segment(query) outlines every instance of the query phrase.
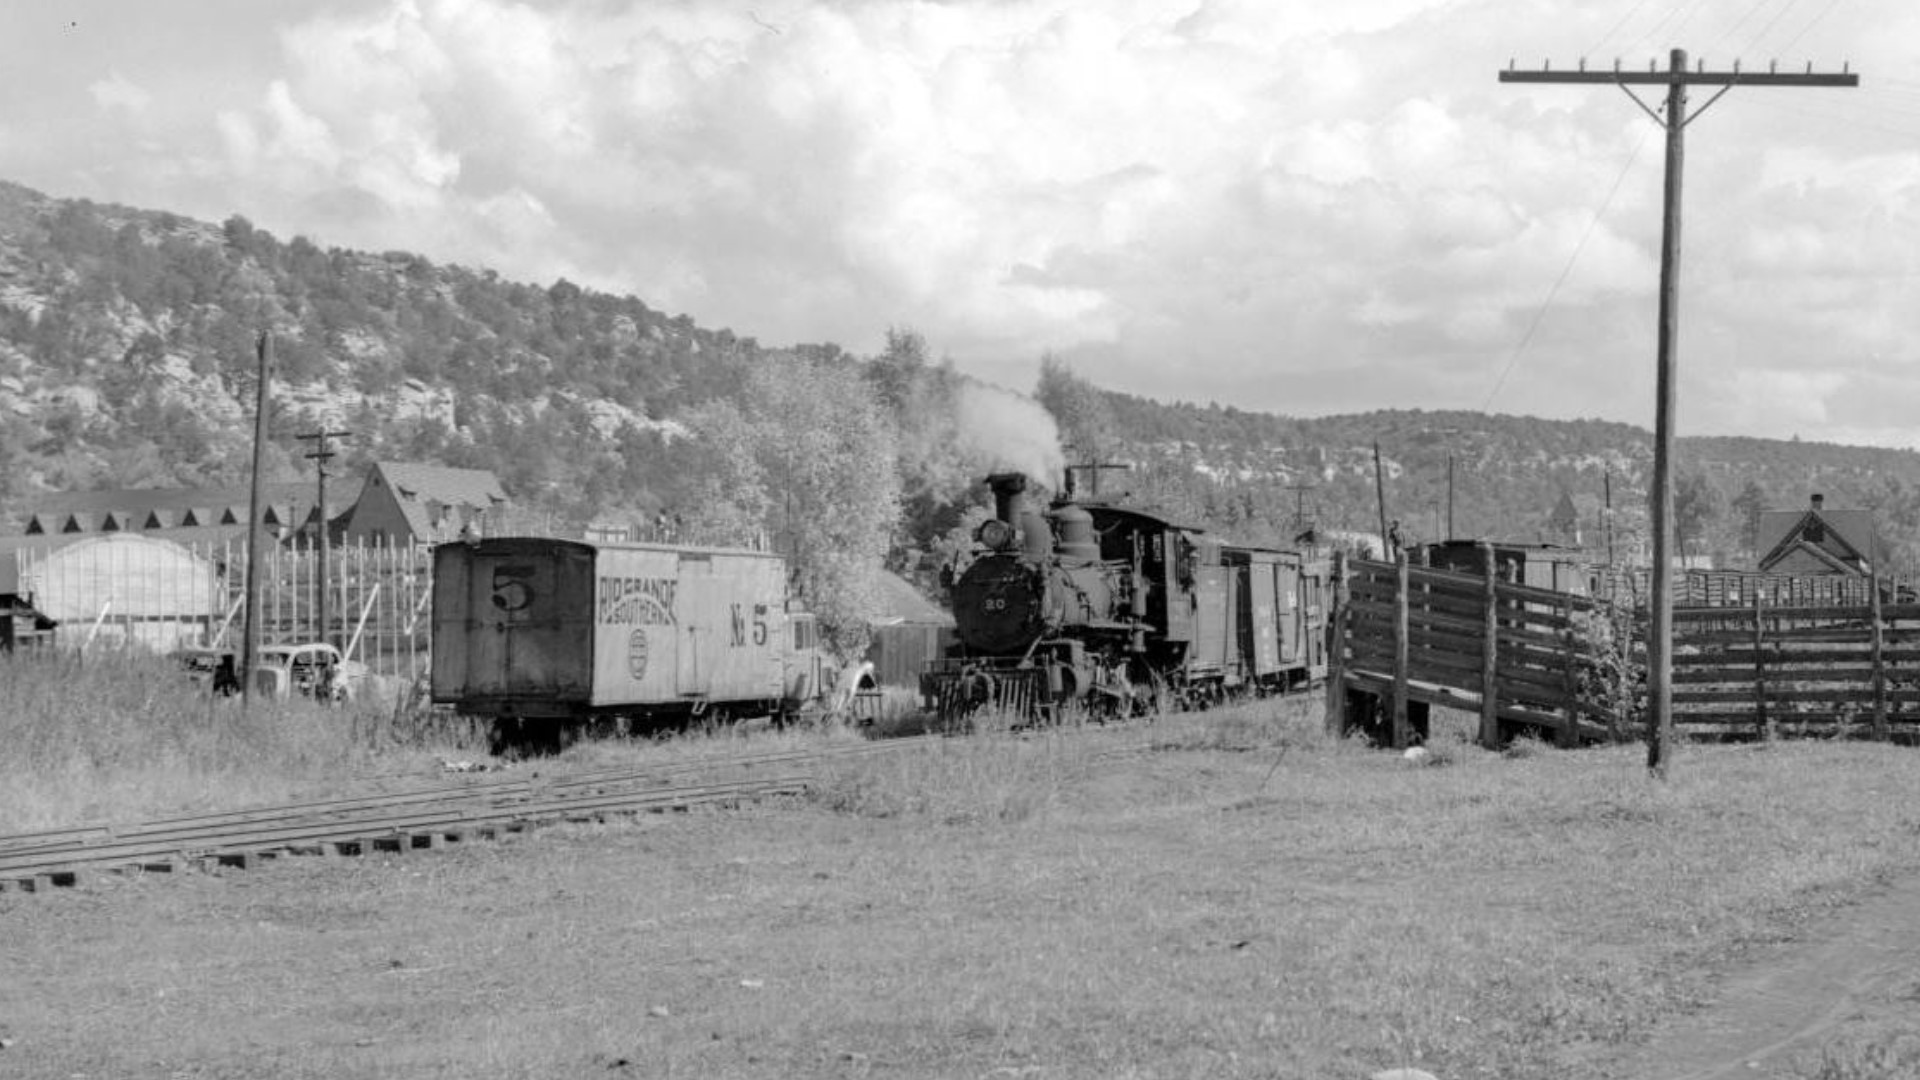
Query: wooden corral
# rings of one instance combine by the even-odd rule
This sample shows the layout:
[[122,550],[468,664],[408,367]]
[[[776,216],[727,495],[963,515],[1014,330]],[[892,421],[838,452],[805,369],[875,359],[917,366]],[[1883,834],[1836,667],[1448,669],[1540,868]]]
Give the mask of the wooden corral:
[[1770,738],[1777,735],[1862,736],[1906,742],[1920,741],[1920,604],[1804,605],[1753,604],[1747,607],[1674,608],[1673,718],[1676,729],[1698,738]]
[[1611,633],[1606,619],[1592,598],[1501,580],[1491,547],[1481,547],[1482,573],[1412,566],[1404,555],[1396,564],[1356,559],[1345,566],[1344,595],[1334,619],[1328,683],[1328,726],[1333,731],[1365,730],[1378,741],[1400,748],[1423,736],[1425,709],[1433,704],[1479,712],[1479,741],[1496,746],[1520,731],[1550,733],[1562,746],[1617,737],[1622,723],[1594,687],[1610,673],[1602,653]]

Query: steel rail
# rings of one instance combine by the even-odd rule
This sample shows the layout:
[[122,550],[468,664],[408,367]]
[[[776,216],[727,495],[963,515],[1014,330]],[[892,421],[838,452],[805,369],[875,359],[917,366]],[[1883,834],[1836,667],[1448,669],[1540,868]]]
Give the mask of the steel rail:
[[914,743],[914,738],[877,743],[863,743],[821,750],[780,751],[673,763],[616,767],[545,776],[535,771],[521,776],[469,779],[457,784],[440,784],[406,790],[249,809],[179,816],[123,825],[93,824],[0,836],[0,858],[51,847],[63,848],[78,843],[109,843],[131,837],[146,836],[202,825],[302,819],[342,811],[354,811],[377,805],[400,805],[460,798],[482,799],[626,783],[662,783],[689,775],[732,769],[801,763],[888,751]]
[[10,887],[34,890],[77,882],[83,870],[167,868],[189,860],[247,860],[250,856],[408,843],[418,833],[433,847],[475,828],[515,828],[560,817],[598,816],[803,792],[813,781],[812,772],[677,785],[673,781],[696,775],[761,770],[890,752],[929,741],[932,735],[903,739],[588,770],[577,773],[474,779],[401,791],[224,812],[188,815],[121,825],[97,824],[0,836],[0,892]]
[[379,813],[343,820],[317,820],[236,828],[221,826],[184,830],[114,843],[0,856],[0,884],[25,884],[35,892],[47,885],[72,884],[81,869],[145,867],[201,859],[217,860],[278,852],[301,853],[329,845],[375,847],[381,842],[403,841],[402,850],[416,838],[456,838],[477,827],[525,826],[558,818],[584,818],[804,792],[813,779],[810,775],[789,775],[749,780],[542,799],[511,806],[452,805],[405,814]]
[[945,736],[927,735],[825,748],[791,750],[589,770],[577,773],[474,779],[401,791],[227,812],[190,815],[122,825],[90,825],[0,837],[0,889],[42,890],[78,884],[86,874],[98,871],[170,870],[182,864],[242,865],[284,854],[324,854],[440,846],[478,831],[492,835],[558,819],[583,820],[804,792],[818,781],[813,771],[675,785],[672,781],[692,775],[758,770],[877,755],[940,742]]

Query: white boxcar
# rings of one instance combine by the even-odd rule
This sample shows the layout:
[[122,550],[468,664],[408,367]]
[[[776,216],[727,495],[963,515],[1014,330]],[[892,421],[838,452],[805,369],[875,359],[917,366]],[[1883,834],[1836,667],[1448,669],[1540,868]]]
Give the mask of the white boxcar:
[[603,713],[655,719],[720,711],[781,711],[821,694],[830,682],[812,615],[788,607],[785,560],[771,554],[746,550],[581,542],[546,538],[492,538],[443,544],[434,549],[432,698],[470,715],[516,720],[580,718]]

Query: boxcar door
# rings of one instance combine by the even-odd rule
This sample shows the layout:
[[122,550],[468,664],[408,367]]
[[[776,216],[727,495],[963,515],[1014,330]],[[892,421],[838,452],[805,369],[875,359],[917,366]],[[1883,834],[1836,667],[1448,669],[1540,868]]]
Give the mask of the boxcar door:
[[1302,637],[1301,644],[1306,660],[1309,677],[1318,678],[1325,675],[1327,667],[1327,651],[1326,628],[1331,598],[1330,569],[1323,563],[1310,563],[1302,567],[1298,576],[1296,605]]
[[1254,672],[1257,676],[1266,676],[1278,670],[1285,655],[1284,645],[1285,627],[1276,608],[1276,572],[1284,573],[1285,568],[1256,559],[1247,565],[1246,603],[1250,608],[1243,635],[1250,638],[1249,646]]
[[1298,566],[1290,563],[1275,566],[1274,592],[1276,608],[1276,622],[1280,629],[1279,660],[1286,665],[1294,666],[1302,663],[1302,643],[1304,632],[1304,613],[1301,601],[1301,572]]
[[556,701],[584,699],[591,687],[593,565],[591,551],[579,545],[527,540],[500,540],[478,545],[443,545],[435,551],[433,683],[435,700],[531,699]]
[[715,592],[712,557],[703,553],[682,553],[680,559],[680,614],[677,691],[682,698],[702,698],[710,693],[715,650],[727,618],[724,602]]

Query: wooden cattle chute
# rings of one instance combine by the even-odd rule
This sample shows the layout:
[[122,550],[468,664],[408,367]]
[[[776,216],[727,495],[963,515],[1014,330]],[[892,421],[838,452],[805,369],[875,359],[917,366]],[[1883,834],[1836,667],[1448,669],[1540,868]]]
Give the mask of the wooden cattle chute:
[[1920,603],[1881,604],[1870,602],[1851,606],[1767,605],[1675,608],[1674,725],[1690,736],[1706,738],[1770,738],[1777,734],[1830,736],[1854,734],[1910,742],[1920,738]]
[[1617,737],[1620,723],[1603,705],[1592,684],[1607,673],[1599,659],[1596,638],[1611,631],[1607,613],[1590,598],[1498,580],[1491,547],[1484,549],[1488,574],[1475,574],[1410,565],[1404,552],[1396,563],[1355,560],[1345,563],[1342,596],[1329,635],[1328,725],[1331,731],[1345,732],[1354,718],[1347,712],[1356,694],[1376,697],[1384,709],[1393,746],[1406,746],[1414,734],[1409,705],[1439,705],[1479,712],[1479,741],[1492,747],[1514,730],[1550,730],[1561,745]]

